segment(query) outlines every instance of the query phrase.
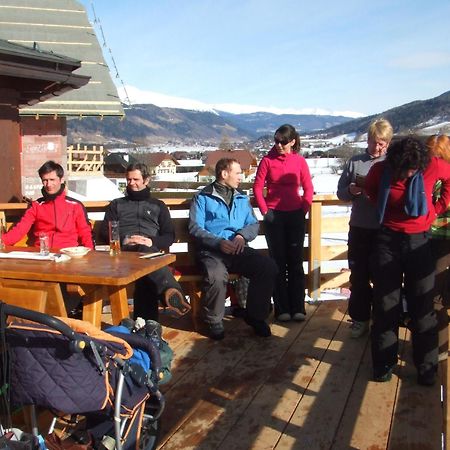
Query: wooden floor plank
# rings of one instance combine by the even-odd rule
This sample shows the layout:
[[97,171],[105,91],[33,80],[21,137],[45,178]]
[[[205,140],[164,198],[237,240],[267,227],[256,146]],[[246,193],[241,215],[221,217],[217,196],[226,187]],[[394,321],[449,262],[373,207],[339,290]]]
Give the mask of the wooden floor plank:
[[[160,449],[232,450],[299,449],[305,448],[338,450],[359,449],[383,450],[440,448],[440,429],[443,419],[442,405],[435,394],[440,389],[417,386],[415,370],[411,362],[411,347],[405,329],[401,329],[401,358],[390,383],[376,383],[371,381],[372,371],[368,336],[358,339],[351,339],[345,316],[347,301],[327,302],[308,307],[308,322],[302,323],[272,324],[273,338],[268,339],[257,338],[245,323],[238,319],[226,319],[226,338],[220,342],[214,342],[192,331],[191,321],[185,318],[166,324],[164,336],[175,349],[173,382],[164,387],[167,405],[162,422],[162,438]],[[430,417],[438,422],[431,424]]]
[[[185,424],[178,432],[183,436],[180,441],[172,439],[169,445],[164,446],[164,448],[184,448],[179,444],[188,441],[193,448],[217,448],[225,436],[230,432],[234,433],[234,425],[260,388],[270,375],[279,360],[296,339],[306,323],[292,323],[290,324],[276,324],[272,325],[273,336],[268,339],[254,338],[254,344],[237,363],[231,373],[225,373],[205,394],[193,414],[193,420]],[[308,316],[310,321],[315,307],[308,307]],[[235,445],[227,448],[246,448],[241,441],[240,446]],[[209,431],[213,429],[213,434]]]
[[434,450],[441,448],[441,433],[443,429],[443,409],[440,403],[441,388],[438,382],[432,387],[417,385],[417,372],[412,360],[411,334],[407,331],[405,348],[402,354],[403,362],[399,375],[400,380],[397,395],[389,442],[389,448],[395,450],[409,449]]
[[361,358],[366,348],[366,338],[358,339],[351,339],[348,325],[343,323],[337,329],[328,346],[307,388],[307,392],[301,399],[276,448],[280,449],[303,448],[327,449],[332,448],[332,443],[340,422],[347,400],[360,365]]
[[398,378],[395,372],[391,381],[387,383],[378,383],[371,381],[373,375],[370,344],[370,340],[367,338],[365,350],[350,393],[332,446],[333,450],[364,449],[382,450],[387,448],[390,430],[391,419],[394,408],[398,382]]
[[450,379],[450,372],[448,363],[448,359],[439,363],[440,367],[439,371],[441,383],[443,387],[443,417],[444,447],[446,449],[450,449],[450,420],[449,416],[450,406],[450,397],[449,393]]
[[[336,304],[331,304],[322,303],[303,331],[298,336],[296,340],[288,349],[286,353],[271,371],[270,377],[265,384],[259,391],[251,403],[241,415],[235,426],[230,430],[222,444],[219,448],[223,449],[274,448],[285,430],[286,425],[296,408],[302,396],[309,395],[308,386],[334,334],[335,329],[339,326],[345,314],[336,309]],[[346,303],[343,307],[345,313]]]
[[[204,357],[205,357],[212,347],[217,343],[204,336],[192,330],[192,325],[190,331],[179,329],[174,329],[166,330],[163,335],[165,339],[169,342],[175,356],[172,365],[172,377],[171,382],[167,385],[162,387],[162,390],[166,395],[177,383],[187,373]],[[241,321],[226,317],[224,321],[226,334],[231,334],[239,326]],[[179,326],[176,323],[171,326]]]
[[[200,402],[207,394],[211,386],[216,385],[218,379],[231,372],[242,357],[255,343],[256,338],[248,327],[239,319],[234,319],[235,323],[242,325],[235,328],[231,336],[227,336],[223,341],[214,342],[206,338],[204,340],[209,348],[208,353],[195,364],[169,391],[166,396],[166,402],[170,407],[170,413],[165,414],[162,431],[164,444],[162,448],[177,448],[176,443],[169,446],[166,442],[186,421],[191,422],[195,419],[192,415]],[[189,441],[184,441],[183,433],[178,433],[172,442],[180,440],[180,448],[192,448]]]

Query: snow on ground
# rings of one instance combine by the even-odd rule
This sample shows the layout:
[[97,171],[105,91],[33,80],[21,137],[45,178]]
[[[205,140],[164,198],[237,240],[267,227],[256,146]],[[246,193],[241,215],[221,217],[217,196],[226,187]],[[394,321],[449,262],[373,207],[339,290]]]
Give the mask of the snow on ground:
[[194,172],[178,173],[172,174],[157,175],[153,178],[155,182],[156,181],[179,181],[177,182],[188,181],[193,182],[197,181],[197,177],[198,171]]
[[352,142],[354,141],[356,137],[356,133],[349,133],[351,134],[346,134],[337,136],[332,138],[327,138],[326,141],[335,145],[339,145],[343,144],[347,142]]
[[312,180],[315,194],[336,194],[337,189],[337,185],[340,175],[336,174],[320,173],[316,175],[312,175]]
[[204,165],[201,159],[184,160],[178,159],[177,162],[178,162],[180,166],[187,167],[195,167],[202,166]]
[[123,196],[122,192],[117,187],[115,183],[103,176],[94,177],[90,176],[83,177],[71,176],[68,182],[68,187],[72,196],[81,201],[111,200]]
[[440,123],[434,124],[427,127],[421,129],[421,134],[436,134],[444,131],[449,133],[450,129],[450,122],[442,122]]

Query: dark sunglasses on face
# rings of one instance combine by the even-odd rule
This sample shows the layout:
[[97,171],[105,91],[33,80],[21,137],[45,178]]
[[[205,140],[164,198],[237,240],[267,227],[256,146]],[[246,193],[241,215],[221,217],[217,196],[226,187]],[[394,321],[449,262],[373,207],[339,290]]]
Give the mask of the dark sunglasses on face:
[[275,138],[274,141],[275,144],[277,145],[281,144],[283,146],[287,146],[285,145],[289,144],[290,140],[288,139],[281,139]]

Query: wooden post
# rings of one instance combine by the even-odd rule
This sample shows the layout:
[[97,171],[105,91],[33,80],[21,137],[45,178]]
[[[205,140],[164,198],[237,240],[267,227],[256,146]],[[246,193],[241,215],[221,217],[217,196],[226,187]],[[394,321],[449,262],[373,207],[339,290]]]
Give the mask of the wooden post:
[[322,216],[322,202],[313,202],[309,213],[308,230],[309,247],[308,266],[308,287],[309,295],[313,301],[317,301],[320,297],[321,275],[321,232],[322,226],[321,222]]

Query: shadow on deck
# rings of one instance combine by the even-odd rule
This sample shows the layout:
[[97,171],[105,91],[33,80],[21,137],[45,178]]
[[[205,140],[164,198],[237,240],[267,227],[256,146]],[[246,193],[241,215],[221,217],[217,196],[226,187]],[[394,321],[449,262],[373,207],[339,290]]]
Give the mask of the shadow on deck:
[[226,320],[226,338],[220,342],[214,342],[192,331],[192,321],[190,316],[176,321],[163,316],[164,336],[174,350],[173,379],[163,390],[166,396],[166,410],[162,418],[161,449],[306,449],[440,449],[444,419],[440,382],[431,388],[417,385],[415,369],[412,364],[409,332],[402,327],[400,362],[390,383],[376,383],[371,381],[370,346],[368,336],[358,339],[350,339],[346,301],[329,301],[307,306],[307,321],[302,323],[272,324],[272,337],[267,339],[255,337],[250,328],[240,319],[230,318]]

